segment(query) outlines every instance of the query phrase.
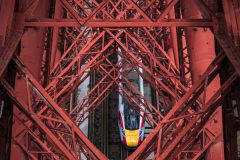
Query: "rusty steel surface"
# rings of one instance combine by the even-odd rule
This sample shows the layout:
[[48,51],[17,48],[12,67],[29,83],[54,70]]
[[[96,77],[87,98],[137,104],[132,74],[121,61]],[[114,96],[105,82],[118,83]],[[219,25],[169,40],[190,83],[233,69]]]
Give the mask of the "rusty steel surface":
[[[88,138],[79,127],[92,116],[100,105],[105,104],[112,93],[121,94],[126,102],[144,112],[146,123],[153,129],[141,145],[131,154],[121,152],[129,160],[140,159],[199,159],[203,157],[207,159],[218,156],[223,160],[223,145],[218,143],[223,141],[222,111],[221,107],[231,88],[238,78],[240,71],[239,48],[236,48],[237,38],[232,43],[231,38],[224,29],[224,23],[212,9],[215,3],[211,3],[210,7],[202,1],[170,0],[70,0],[42,1],[35,0],[29,1],[23,0],[19,2],[21,12],[17,11],[12,33],[6,40],[5,45],[0,51],[0,83],[14,104],[13,119],[12,146],[11,159],[19,157],[26,159],[70,159],[109,159]],[[153,91],[156,102],[152,103],[136,88],[126,76],[132,71],[136,71]],[[74,103],[72,97],[79,86],[89,77],[96,74],[101,77],[78,102]],[[5,74],[7,66],[14,69],[17,73],[15,86],[8,82]],[[235,70],[223,80],[219,81],[219,75],[230,62]],[[111,60],[115,56],[119,56],[120,60],[116,63]],[[216,38],[220,51],[216,51],[214,38]],[[104,143],[108,143],[106,139],[107,132],[104,132]],[[104,113],[109,115],[107,104]],[[108,123],[105,116],[102,123]],[[108,147],[102,147],[105,154]],[[225,19],[230,22],[228,14]],[[7,65],[12,59],[12,65]],[[21,48],[16,51],[17,45]],[[234,29],[234,34],[238,35]]]

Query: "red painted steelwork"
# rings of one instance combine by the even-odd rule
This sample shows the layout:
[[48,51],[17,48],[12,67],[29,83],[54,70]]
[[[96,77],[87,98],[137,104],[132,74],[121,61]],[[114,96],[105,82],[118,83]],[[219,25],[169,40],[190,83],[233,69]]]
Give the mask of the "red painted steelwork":
[[[195,6],[194,10],[184,10],[188,13],[188,17],[180,12],[179,19],[175,19],[174,10],[184,0],[169,0],[165,1],[153,0],[95,0],[90,1],[80,0],[58,0],[55,4],[55,13],[51,18],[40,16],[25,16],[33,12],[38,1],[34,1],[23,15],[19,14],[20,18],[16,26],[21,32],[10,38],[14,40],[3,50],[5,54],[0,55],[0,60],[6,60],[0,64],[0,76],[11,59],[23,33],[23,29],[28,29],[24,34],[21,41],[23,46],[31,45],[30,41],[36,39],[29,32],[42,34],[41,38],[34,41],[32,46],[37,45],[33,49],[25,48],[20,55],[24,59],[22,63],[16,55],[13,59],[19,76],[14,90],[2,76],[0,81],[17,107],[19,111],[14,113],[14,118],[18,126],[13,135],[13,141],[19,148],[12,151],[13,159],[20,156],[26,159],[82,159],[84,156],[89,159],[107,159],[107,157],[94,146],[81,131],[79,127],[108,96],[113,91],[122,95],[128,103],[141,109],[145,114],[146,122],[154,129],[132,155],[127,159],[146,159],[150,154],[154,153],[153,159],[198,159],[209,154],[204,158],[220,153],[218,144],[214,146],[215,142],[222,138],[221,127],[221,104],[236,78],[240,68],[238,58],[233,51],[237,51],[218,31],[214,22],[219,22],[217,18],[209,19],[212,13],[203,14],[204,19],[200,16],[192,17],[196,13],[201,14],[191,0],[190,7]],[[221,52],[215,59],[214,52],[214,37],[210,35],[209,29],[200,28],[196,31],[191,28],[186,29],[180,34],[176,32],[176,27],[215,27],[215,35],[223,49],[237,71],[220,86],[216,78],[224,66],[223,61],[225,57]],[[156,106],[149,102],[126,77],[132,71],[136,71],[151,87],[156,95]],[[102,76],[98,83],[74,106],[67,107],[67,103],[72,101],[71,94],[94,72]],[[43,46],[46,41],[40,27],[54,27],[51,33],[50,54],[49,73],[48,77],[39,77],[42,58]],[[115,64],[109,60],[113,54],[119,55],[121,60]],[[46,7],[48,3],[40,3],[41,9],[37,9],[36,12],[47,12]],[[44,89],[40,83],[44,78],[48,80]],[[199,7],[202,12],[210,12],[206,7]],[[177,38],[181,38],[182,45],[178,43]],[[32,52],[37,53],[34,57],[30,58]],[[189,75],[189,69],[191,69],[192,79]],[[183,53],[186,49],[189,53]],[[122,93],[118,92],[121,87]],[[32,58],[33,62],[29,63]]]
[[[3,72],[6,68],[17,47],[17,46],[19,43],[23,34],[24,27],[22,26],[18,26],[17,24],[24,22],[24,20],[28,18],[31,13],[35,10],[37,5],[38,5],[38,0],[37,0],[32,3],[29,4],[23,12],[23,13],[17,15],[15,19],[13,19],[13,32],[9,35],[11,36],[7,37],[6,44],[5,46],[0,48],[0,77],[2,76]],[[14,5],[14,3],[12,2],[8,4]],[[6,4],[6,2],[2,2],[6,5],[2,5],[3,6],[7,5]],[[14,8],[12,5],[10,8]]]
[[[142,145],[138,146],[140,147],[127,159],[142,159],[141,155],[145,155],[145,156],[151,153],[156,146],[152,144],[156,143],[156,140],[154,140],[158,134],[159,131],[162,127],[164,132],[165,130],[166,135],[162,137],[168,138],[167,129],[168,127],[174,124],[176,124],[176,121],[170,121],[170,123],[166,123],[164,126],[165,121],[167,121],[171,119],[171,118],[178,117],[176,113],[183,115],[185,114],[179,111],[182,111],[188,112],[184,115],[189,114],[188,111],[189,107],[188,103],[192,104],[194,99],[195,99],[203,93],[203,88],[207,87],[204,85],[206,78],[210,80],[211,79],[213,79],[216,75],[218,69],[216,67],[223,59],[223,55],[219,56],[218,56],[206,71],[187,93],[178,101],[164,118],[163,119],[161,124],[160,122],[157,126],[144,141]],[[198,132],[199,128],[198,127],[194,127],[193,126],[193,124],[197,124],[196,121],[193,123],[194,119],[189,120],[182,117],[184,119],[185,123],[189,121],[189,127],[193,127],[193,128],[191,130],[186,126],[182,131],[181,138],[177,133],[178,137],[174,137],[174,133],[170,135],[171,139],[171,141],[174,140],[173,142],[169,144],[168,148],[163,148],[161,149],[163,153],[159,155],[156,155],[156,157],[161,156],[159,157],[165,159],[167,155],[171,152],[173,153],[175,145],[179,143],[181,141],[188,140],[188,138],[183,138],[184,135],[188,135],[187,132],[189,131],[193,132],[193,129],[197,130]],[[226,83],[227,86],[231,84],[234,79],[236,79],[236,73],[231,81]],[[213,98],[205,105],[207,106],[212,103],[211,101],[216,100],[218,100]],[[217,91],[216,93],[215,93],[218,98],[221,91],[221,88],[218,93]],[[147,148],[151,148],[151,152],[147,152]],[[193,116],[198,119],[198,122],[200,117],[202,116]],[[167,145],[166,142],[162,141],[163,145]],[[192,94],[196,95],[192,97],[191,96]],[[182,144],[186,144],[183,141]],[[190,138],[193,140],[194,137]],[[184,109],[183,111],[183,107],[185,107]],[[153,148],[150,147],[152,146]]]
[[15,4],[15,1],[13,0],[1,0],[0,3],[0,17],[1,21],[0,28],[0,48],[4,46],[5,44],[6,39],[9,35],[11,32],[12,23],[13,15],[14,12],[13,12]]
[[[214,58],[215,56],[215,47],[214,36],[212,32],[208,29],[200,28],[193,28],[189,27],[191,28],[186,28],[186,33],[187,45],[192,46],[188,48],[189,58],[190,56],[190,62],[195,62],[190,64],[191,72],[192,74],[193,84],[196,82]],[[223,144],[223,136],[222,131],[223,133],[222,122],[222,111],[220,107],[210,120],[212,121],[207,122],[205,127],[212,133],[216,135],[220,134],[220,135],[213,144],[208,151],[206,158],[208,160],[212,159],[214,157],[220,160],[224,159]],[[198,9],[196,4],[192,0],[191,2],[183,0],[182,3],[183,16],[186,18],[190,17],[193,18],[202,18],[201,13]],[[220,80],[217,76],[212,83],[205,89],[200,99],[202,102],[204,108],[206,103],[220,87]],[[212,124],[213,118],[216,122],[214,125]]]
[[[16,64],[17,69],[19,70],[19,74],[23,77],[24,80],[28,82],[29,86],[36,95],[34,96],[39,96],[39,97],[47,106],[51,108],[49,111],[48,109],[48,114],[44,115],[44,113],[38,114],[40,113],[34,113],[33,107],[32,109],[31,106],[24,106],[24,103],[18,104],[21,108],[21,110],[26,110],[23,112],[32,112],[32,114],[28,116],[29,118],[33,119],[36,124],[46,133],[55,144],[64,153],[61,153],[65,155],[70,159],[76,159],[80,156],[79,151],[68,148],[67,150],[61,142],[63,139],[59,142],[59,138],[63,137],[62,133],[57,134],[47,128],[51,126],[49,123],[50,126],[44,126],[47,125],[42,122],[44,119],[58,122],[57,126],[62,125],[64,125],[60,128],[63,130],[63,126],[67,127],[66,129],[65,127],[65,132],[68,130],[69,133],[66,133],[67,135],[69,134],[73,134],[76,138],[76,142],[74,143],[78,144],[78,147],[83,147],[81,150],[84,155],[88,157],[88,156],[94,158],[95,159],[106,159],[106,157],[94,147],[81,131],[80,131],[78,127],[70,118],[62,108],[60,108],[46,92],[36,80],[18,59],[17,56],[14,60]],[[7,88],[10,95],[13,99],[14,100],[13,96],[14,97],[18,98],[14,92],[13,94],[10,87],[9,89],[9,86],[6,81],[2,80],[3,85]],[[52,114],[56,115],[55,116],[54,118],[49,115],[49,114],[52,110],[52,109],[56,112]],[[91,151],[95,150],[89,155],[88,155],[84,152],[89,152],[91,149]],[[15,99],[16,103],[18,103],[22,101],[19,99]]]
[[[113,27],[117,28],[122,27],[158,27],[163,26],[161,27],[176,26],[184,26],[189,27],[187,26],[204,27],[210,27],[214,25],[212,21],[206,20],[199,20],[197,19],[193,20],[183,19],[179,20],[171,19],[169,20],[163,20],[159,22],[151,22],[144,20],[133,20],[129,21],[117,20],[107,20],[103,21],[99,20],[92,20],[87,23],[86,26],[95,27]],[[31,21],[23,22],[19,24],[20,26],[33,27],[76,27],[80,25],[73,19],[37,19],[33,21]],[[83,24],[84,20],[82,20]]]

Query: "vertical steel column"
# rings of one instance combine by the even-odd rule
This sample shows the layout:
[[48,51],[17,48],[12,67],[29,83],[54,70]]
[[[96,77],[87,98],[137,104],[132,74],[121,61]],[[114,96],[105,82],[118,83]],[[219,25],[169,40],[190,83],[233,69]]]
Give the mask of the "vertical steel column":
[[[179,67],[179,61],[178,50],[177,35],[176,27],[175,26],[171,26],[173,27],[170,27],[171,41],[171,46],[173,50],[174,56],[174,60],[175,64],[177,67],[178,69]],[[173,9],[169,11],[169,19],[175,19],[175,15],[174,6]],[[171,0],[167,0],[168,4],[172,2]],[[171,49],[170,51],[172,52]]]
[[[52,69],[53,67],[57,62],[60,58],[61,54],[57,46],[59,37],[58,38],[59,31],[59,27],[54,27],[52,32],[52,36],[51,51],[51,63],[50,68]],[[60,18],[61,13],[61,9],[62,9],[59,1],[57,1],[59,0],[55,1],[54,14],[54,18]]]
[[[186,29],[186,39],[189,53],[190,57],[190,65],[193,82],[194,83],[200,78],[201,74],[205,71],[207,67],[215,57],[215,53],[214,36],[209,29],[205,28],[196,28],[190,27]],[[223,147],[224,149],[223,140],[222,134],[209,149],[207,152],[206,157],[207,160],[216,159],[220,160],[224,158],[224,154]],[[187,19],[196,18],[202,18],[201,12],[198,9],[194,1],[183,0],[181,2],[183,14],[184,18],[189,18]],[[222,110],[219,106],[219,108],[216,112],[215,116],[211,117],[207,124],[204,126],[214,133],[222,133]],[[208,101],[220,86],[220,81],[218,76],[212,83],[204,92],[199,99],[203,102],[203,107],[205,106],[205,102]]]
[[[46,29],[42,28],[44,29],[30,29],[26,30],[22,38],[21,43],[20,55],[21,59],[25,62],[26,66],[32,70],[30,71],[34,74],[35,78],[39,80],[40,76],[42,57],[44,51],[45,37],[46,33]],[[28,97],[25,95],[28,95],[27,87],[26,86],[26,82],[20,79],[16,78],[15,86],[15,90],[17,93],[19,97],[21,97],[24,102],[28,103]],[[39,17],[39,16],[43,17],[47,17],[48,15],[49,10],[50,2],[49,0],[42,0],[39,4],[35,12],[34,13],[33,17]],[[14,160],[19,159],[20,156],[23,160],[29,158],[25,157],[25,153],[15,144],[14,140],[12,140],[11,153],[11,159]],[[13,139],[20,133],[26,128],[15,119],[13,119],[12,134]],[[14,107],[14,114],[21,118],[19,119],[24,119],[24,115],[16,108],[18,107]],[[26,1],[20,1],[19,6],[21,10],[25,7],[27,6]],[[26,136],[25,142],[21,142],[24,143],[28,143],[28,139]]]
[[15,1],[13,0],[0,0],[0,18],[1,22],[0,27],[0,47],[4,46],[7,35],[8,37],[11,29],[11,28],[13,16],[14,7]]

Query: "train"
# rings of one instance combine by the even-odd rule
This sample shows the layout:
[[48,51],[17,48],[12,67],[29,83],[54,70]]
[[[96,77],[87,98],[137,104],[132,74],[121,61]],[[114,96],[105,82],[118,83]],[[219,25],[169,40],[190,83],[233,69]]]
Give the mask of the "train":
[[[140,105],[142,109],[141,109],[137,106],[130,106],[128,102],[127,103],[124,97],[125,95],[123,92],[121,88],[122,86],[124,89],[124,85],[120,82],[119,92],[122,94],[119,94],[118,99],[118,111],[119,117],[118,122],[119,130],[121,141],[124,146],[129,149],[135,149],[141,144],[144,139],[144,126],[145,122],[144,115],[144,108],[140,102],[139,106]],[[133,71],[137,78],[133,81],[135,87],[139,90],[142,95],[144,95],[144,83],[142,77],[135,71]],[[143,72],[142,68],[139,68],[139,72]]]

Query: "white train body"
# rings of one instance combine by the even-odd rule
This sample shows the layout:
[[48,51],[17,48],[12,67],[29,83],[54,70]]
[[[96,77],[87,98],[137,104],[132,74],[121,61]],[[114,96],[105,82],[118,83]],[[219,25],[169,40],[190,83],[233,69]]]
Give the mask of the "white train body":
[[[127,103],[125,98],[124,97],[125,95],[120,87],[124,88],[124,84],[120,83],[119,92],[122,94],[119,94],[119,102],[118,106],[119,116],[118,125],[119,123],[119,129],[121,140],[124,146],[125,146],[130,149],[134,149],[135,148],[141,144],[144,138],[144,125],[145,121],[144,117],[144,113],[143,111],[145,110],[141,103],[139,103],[139,106],[135,105],[136,106],[131,106]],[[135,87],[139,90],[142,95],[144,95],[144,85],[142,77],[135,71],[132,71],[136,78],[135,79]],[[142,68],[139,68],[139,72],[143,73]],[[143,110],[142,110],[138,107],[140,106]],[[120,59],[120,57],[117,58]]]

